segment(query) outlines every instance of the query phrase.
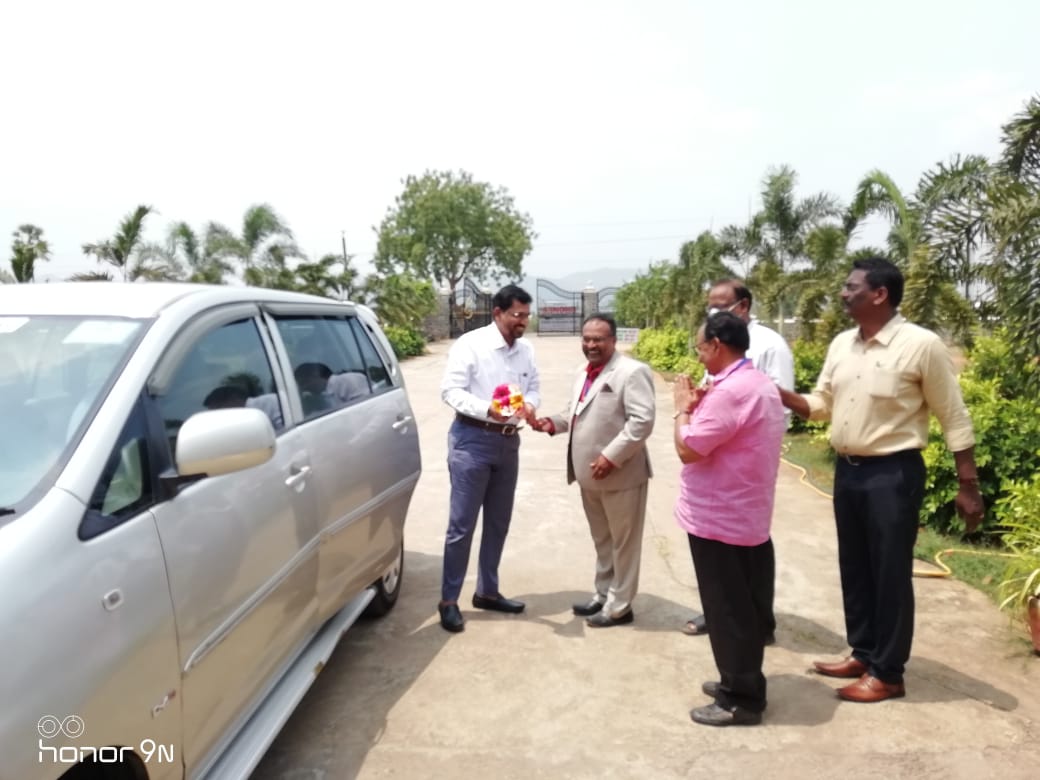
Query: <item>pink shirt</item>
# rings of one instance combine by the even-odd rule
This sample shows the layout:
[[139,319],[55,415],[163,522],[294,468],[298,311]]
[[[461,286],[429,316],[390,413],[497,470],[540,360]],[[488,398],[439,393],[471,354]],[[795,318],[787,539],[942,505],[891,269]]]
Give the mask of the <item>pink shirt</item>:
[[770,378],[754,368],[750,361],[743,361],[721,373],[680,432],[685,445],[703,457],[698,462],[683,465],[675,514],[680,528],[695,536],[740,546],[755,546],[768,541],[785,423],[784,412],[776,387]]

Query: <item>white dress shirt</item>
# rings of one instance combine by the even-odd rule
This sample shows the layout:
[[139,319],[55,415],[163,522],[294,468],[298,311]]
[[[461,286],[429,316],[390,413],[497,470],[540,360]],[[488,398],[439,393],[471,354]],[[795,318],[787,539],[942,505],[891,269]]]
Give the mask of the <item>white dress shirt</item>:
[[510,347],[493,321],[487,326],[466,333],[456,340],[449,351],[445,373],[441,385],[441,399],[459,413],[481,420],[490,420],[487,414],[495,388],[502,384],[511,384],[519,387],[526,403],[536,408],[540,405],[540,380],[534,360],[534,350],[530,342],[522,338],[516,340]]

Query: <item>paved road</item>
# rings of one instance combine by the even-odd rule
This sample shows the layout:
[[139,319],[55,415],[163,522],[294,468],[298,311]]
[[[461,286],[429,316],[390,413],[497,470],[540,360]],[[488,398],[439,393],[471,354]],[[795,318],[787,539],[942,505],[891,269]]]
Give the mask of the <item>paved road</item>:
[[[778,644],[766,650],[769,704],[763,726],[719,729],[691,724],[687,711],[706,702],[699,685],[715,675],[707,639],[682,635],[677,629],[699,601],[686,541],[671,519],[679,466],[671,447],[671,396],[665,381],[657,380],[659,423],[650,443],[654,465],[635,624],[627,627],[588,630],[569,607],[590,593],[594,557],[576,488],[565,486],[565,441],[525,432],[516,510],[501,569],[502,591],[528,602],[526,615],[510,616],[479,612],[467,606],[475,581],[475,560],[463,592],[466,632],[451,636],[439,627],[436,611],[448,492],[444,437],[452,416],[436,393],[449,344],[437,343],[426,356],[408,361],[404,368],[421,435],[424,467],[406,528],[406,574],[399,604],[388,617],[352,628],[255,773],[256,780],[329,778],[626,778],[747,777],[1034,778],[1040,775],[1040,666],[1022,637],[982,594],[954,580],[915,579],[919,617],[905,699],[869,705],[841,703],[832,692],[841,682],[807,673],[811,660],[845,653],[833,525],[829,501],[798,482],[798,472],[782,466],[773,528],[778,560]],[[577,337],[533,337],[544,384],[544,412],[564,408],[573,372],[582,361]]]

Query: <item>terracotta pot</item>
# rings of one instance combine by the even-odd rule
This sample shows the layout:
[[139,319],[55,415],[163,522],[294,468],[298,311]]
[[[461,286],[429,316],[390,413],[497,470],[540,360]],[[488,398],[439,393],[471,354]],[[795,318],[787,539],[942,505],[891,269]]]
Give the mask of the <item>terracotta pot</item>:
[[1036,653],[1040,656],[1040,597],[1036,596],[1031,596],[1028,602],[1027,609],[1028,622],[1030,629],[1033,646]]

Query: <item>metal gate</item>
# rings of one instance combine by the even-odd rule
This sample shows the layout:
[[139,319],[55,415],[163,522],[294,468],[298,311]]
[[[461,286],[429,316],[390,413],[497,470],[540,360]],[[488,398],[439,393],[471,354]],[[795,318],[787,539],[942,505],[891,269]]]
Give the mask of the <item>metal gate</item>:
[[492,320],[492,293],[481,290],[471,279],[463,279],[461,290],[455,290],[449,303],[450,337],[456,338],[466,332],[488,325]]
[[613,315],[615,308],[615,301],[616,295],[619,290],[619,287],[606,287],[598,291],[597,296],[597,312],[601,314],[606,314]]
[[538,333],[547,335],[556,334],[567,335],[580,334],[584,316],[581,293],[563,290],[548,280],[538,278],[536,288],[536,303],[538,323]]

